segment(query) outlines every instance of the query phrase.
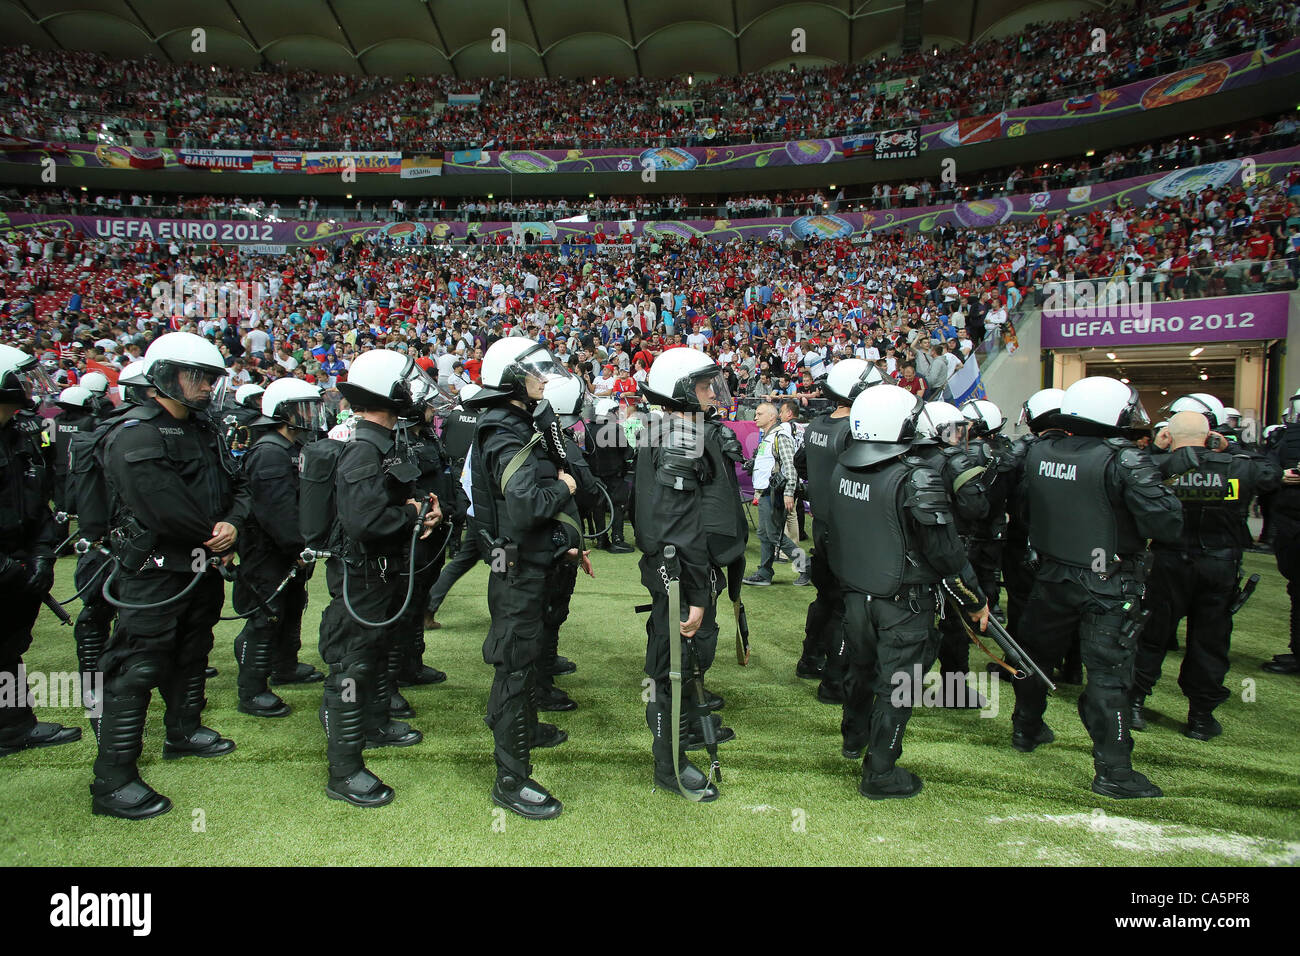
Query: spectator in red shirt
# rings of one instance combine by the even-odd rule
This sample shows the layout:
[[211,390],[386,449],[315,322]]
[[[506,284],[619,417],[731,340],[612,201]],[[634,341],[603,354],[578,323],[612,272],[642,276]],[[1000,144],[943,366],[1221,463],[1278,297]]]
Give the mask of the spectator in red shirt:
[[899,385],[918,397],[923,398],[927,389],[927,385],[924,379],[916,374],[915,363],[907,362],[902,367],[902,377],[897,381]]

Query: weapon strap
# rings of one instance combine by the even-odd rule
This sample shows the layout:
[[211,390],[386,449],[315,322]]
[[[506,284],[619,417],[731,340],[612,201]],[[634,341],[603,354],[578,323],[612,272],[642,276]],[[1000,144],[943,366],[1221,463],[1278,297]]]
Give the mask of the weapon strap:
[[[533,448],[541,442],[543,437],[540,433],[536,433],[529,442],[513,455],[503,471],[501,482],[501,490],[504,497],[509,483],[530,456]],[[582,528],[571,516],[564,512],[560,512],[553,516],[555,520],[572,528],[578,533],[580,540],[583,536]]]
[[963,486],[971,480],[983,474],[987,469],[983,466],[978,466],[968,469],[957,476],[953,483],[953,489],[954,493],[960,491]]

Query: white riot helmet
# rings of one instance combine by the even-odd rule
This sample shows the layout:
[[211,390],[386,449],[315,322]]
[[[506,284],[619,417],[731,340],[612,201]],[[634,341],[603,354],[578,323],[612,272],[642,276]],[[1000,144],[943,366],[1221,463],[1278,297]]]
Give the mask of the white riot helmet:
[[568,429],[581,420],[583,404],[585,399],[585,390],[581,381],[574,376],[559,378],[553,378],[547,381],[544,390],[544,397],[563,426]]
[[96,371],[91,371],[80,377],[79,384],[87,389],[94,398],[101,399],[106,398],[110,380],[104,374]]
[[276,422],[304,432],[322,433],[327,430],[324,406],[320,389],[304,380],[288,377],[275,380],[262,392],[260,405],[263,416]]
[[64,389],[60,392],[56,404],[66,411],[79,411],[88,409],[92,400],[91,392],[83,386],[75,385]]
[[943,444],[957,445],[967,434],[971,421],[955,406],[947,402],[938,401],[925,403],[916,426],[918,437],[933,439]]
[[542,345],[531,339],[516,336],[499,340],[490,346],[484,357],[480,375],[483,388],[475,397],[475,404],[482,404],[508,397],[530,402],[538,400],[529,395],[529,382],[543,386],[552,378],[572,377],[570,372]]
[[0,404],[9,404],[33,408],[56,393],[56,388],[36,357],[12,346],[0,345]]
[[839,458],[840,463],[850,468],[861,468],[897,457],[906,452],[916,438],[918,421],[926,404],[910,391],[896,385],[882,384],[862,391],[853,402],[849,416],[851,441]]
[[961,406],[961,411],[964,416],[973,423],[976,434],[982,436],[989,436],[997,434],[1006,423],[1006,419],[996,404],[984,399],[975,399],[968,401]]
[[878,368],[862,359],[850,358],[841,361],[834,365],[821,381],[821,389],[841,405],[851,405],[861,391],[866,388],[883,383],[884,379]]
[[1239,427],[1241,423],[1242,413],[1234,407],[1225,406],[1223,410],[1224,419],[1223,423],[1233,428]]
[[1121,437],[1133,431],[1149,429],[1150,421],[1136,389],[1115,379],[1104,376],[1093,376],[1079,380],[1065,390],[1060,409],[1063,426],[1073,433],[1106,437]]
[[1185,411],[1194,411],[1205,415],[1209,421],[1212,429],[1226,423],[1225,407],[1216,397],[1207,393],[1193,393],[1177,399],[1168,406],[1167,411],[1174,413]]
[[1050,424],[1050,417],[1059,414],[1065,390],[1054,388],[1046,388],[1034,393],[1024,402],[1018,424],[1019,428],[1027,426],[1035,433]]
[[1272,436],[1280,430],[1287,428],[1286,424],[1275,424],[1266,427],[1263,431],[1262,436],[1264,442],[1266,443],[1271,440]]
[[411,383],[422,375],[422,371],[410,356],[389,349],[373,349],[359,355],[349,368],[347,381],[338,383],[338,389],[354,410],[389,410],[401,415],[413,414],[415,406]]
[[466,385],[461,388],[457,396],[459,401],[463,405],[467,405],[472,402],[473,398],[482,390],[480,386],[471,383]]
[[593,407],[593,414],[595,418],[604,418],[614,416],[617,414],[621,406],[619,401],[615,399],[607,397],[603,397],[595,400]]
[[411,383],[412,398],[422,413],[432,410],[436,415],[445,416],[456,406],[456,396],[438,382],[425,370],[423,377],[416,377]]
[[118,386],[119,394],[122,400],[132,404],[141,404],[146,398],[146,390],[150,385],[144,374],[145,364],[143,358],[127,364],[118,375]]
[[223,357],[215,345],[201,336],[186,332],[171,332],[160,337],[151,344],[145,354],[145,374],[151,386],[165,397],[199,411],[221,407],[229,380]]
[[262,406],[262,398],[266,390],[260,385],[250,383],[240,386],[235,393],[235,401],[239,405],[251,408],[257,408]]
[[713,359],[697,349],[682,347],[663,352],[653,361],[643,390],[651,401],[674,411],[700,412],[715,408],[730,408],[731,398],[724,372]]

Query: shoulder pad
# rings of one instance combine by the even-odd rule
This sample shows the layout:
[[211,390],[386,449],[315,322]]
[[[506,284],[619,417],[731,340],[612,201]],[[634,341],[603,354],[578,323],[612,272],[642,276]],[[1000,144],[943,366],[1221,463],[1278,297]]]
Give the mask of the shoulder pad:
[[1161,473],[1149,456],[1132,444],[1121,447],[1115,459],[1116,465],[1128,474],[1125,483],[1133,487],[1146,497],[1153,498],[1162,497],[1173,492],[1164,483]]
[[952,520],[948,496],[940,475],[928,466],[920,465],[912,470],[908,476],[908,486],[903,504],[919,524],[935,526],[949,524]]
[[1120,437],[1111,437],[1104,439],[1104,443],[1108,446],[1117,449],[1133,448],[1136,449],[1137,447],[1131,440]]

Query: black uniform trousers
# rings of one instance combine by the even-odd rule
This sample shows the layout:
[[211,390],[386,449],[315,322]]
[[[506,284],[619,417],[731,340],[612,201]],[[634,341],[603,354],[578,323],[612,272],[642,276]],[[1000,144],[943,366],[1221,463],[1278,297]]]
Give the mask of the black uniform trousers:
[[906,585],[896,599],[878,599],[857,591],[845,590],[845,634],[850,649],[841,730],[845,746],[851,749],[867,748],[863,774],[869,777],[889,775],[901,755],[903,734],[912,712],[911,701],[919,696],[921,689],[912,687],[917,666],[924,675],[936,660],[940,636],[935,626],[936,593],[933,585]]
[[[671,641],[682,639],[682,718],[680,755],[685,763],[685,739],[688,729],[703,730],[688,727],[693,675],[691,653],[695,654],[703,678],[716,657],[719,629],[716,614],[718,594],[726,587],[724,570],[715,566],[710,567],[710,599],[704,606],[703,621],[692,639],[681,638],[679,628],[670,629],[668,592],[664,579],[660,574],[661,556],[645,554],[640,560],[643,582],[650,593],[652,606],[646,625],[647,641],[644,672],[651,680],[647,694],[646,721],[652,733],[652,750],[656,763],[671,767],[672,757],[672,686],[670,678]],[[689,603],[682,598],[678,625],[689,617]]]
[[37,722],[28,701],[28,689],[25,682],[18,679],[23,657],[33,641],[33,627],[42,607],[41,598],[15,586],[5,602],[4,612],[0,617],[0,680],[5,686],[6,698],[11,688],[14,695],[12,700],[0,700],[0,746],[15,744],[32,730]]
[[603,496],[597,495],[598,503],[594,510],[595,531],[600,531],[610,524],[610,530],[607,536],[601,536],[602,547],[610,537],[615,541],[622,541],[624,536],[624,521],[629,512],[630,498],[630,488],[627,477],[618,475],[608,476],[595,475],[597,479],[609,495],[614,509],[612,517]]
[[1278,512],[1275,505],[1272,512],[1272,541],[1278,570],[1287,581],[1287,592],[1290,598],[1290,651],[1294,654],[1300,654],[1300,519]]
[[1028,558],[1027,546],[1011,547],[1004,547],[1002,570],[1002,581],[1006,591],[1007,630],[1018,639],[1023,612],[1034,583],[1033,574],[1025,563]]
[[[235,642],[235,655],[240,667],[237,683],[240,699],[247,702],[268,689],[267,682],[272,672],[284,673],[293,670],[301,645],[301,622],[307,603],[307,580],[311,568],[301,568],[278,595],[272,596],[289,568],[271,558],[241,565],[232,594],[234,613],[251,613]],[[275,667],[283,662],[282,669]]]
[[494,755],[499,771],[526,780],[531,774],[530,753],[532,732],[537,722],[536,699],[537,666],[544,644],[543,609],[545,605],[548,566],[520,560],[509,573],[493,571],[489,575],[488,596],[491,625],[483,647],[483,660],[494,668],[494,679],[489,695],[485,720],[494,736]]
[[1150,618],[1140,637],[1135,670],[1134,697],[1150,695],[1160,675],[1165,654],[1174,637],[1180,620],[1186,618],[1187,630],[1184,656],[1178,681],[1193,713],[1209,714],[1230,695],[1223,683],[1229,668],[1229,650],[1233,621],[1229,608],[1234,595],[1242,553],[1233,549],[1185,552],[1157,549],[1144,606],[1152,611]]
[[[144,610],[119,608],[118,619],[99,662],[105,689],[98,757],[94,769],[98,788],[107,793],[137,778],[143,726],[152,688],[158,687],[165,703],[164,724],[169,738],[180,740],[192,736],[201,726],[208,656],[213,646],[213,631],[225,599],[223,580],[215,570],[208,568],[185,598],[162,607]],[[118,572],[110,589],[121,602],[139,605],[157,603],[176,596],[195,580],[192,571],[149,570],[136,573]]]
[[[1092,738],[1094,763],[1114,769],[1128,768],[1133,744],[1128,721],[1128,697],[1132,682],[1138,643],[1131,621],[1139,609],[1140,574],[1122,569],[1116,576],[1124,593],[1117,595],[1094,592],[1076,580],[1044,579],[1041,570],[1024,612],[1020,638],[1021,647],[1036,661],[1060,661],[1071,641],[1078,637],[1087,682],[1078,702],[1079,715]],[[1032,735],[1038,731],[1047,707],[1047,687],[1039,680],[1029,679],[1013,682],[1016,698],[1013,723]]]
[[416,543],[416,566],[415,581],[411,600],[402,618],[398,623],[389,654],[389,669],[395,691],[398,672],[404,673],[411,667],[419,668],[426,646],[423,623],[428,598],[446,563],[446,542],[450,529],[441,526],[434,529],[429,538]]
[[558,653],[559,630],[569,616],[571,599],[576,587],[579,564],[562,559],[548,570],[545,586],[545,605],[543,611],[543,624],[544,628],[543,645],[538,659],[537,682],[539,690],[544,693],[554,686],[554,678],[550,671],[555,663]]
[[[329,670],[323,686],[328,756],[331,777],[342,779],[361,769],[366,732],[388,723],[389,694],[387,672],[387,652],[394,625],[378,628],[362,624],[352,617],[343,598],[345,584],[341,559],[328,560],[325,574],[332,599],[323,612],[319,632],[319,651]],[[399,558],[354,558],[349,561],[346,588],[352,610],[363,619],[373,622],[388,621],[400,608],[407,589]]]
[[848,662],[848,645],[844,633],[844,594],[829,565],[828,549],[824,540],[815,545],[811,554],[809,574],[817,595],[807,608],[802,656],[807,659],[824,657],[826,662],[822,680],[831,685],[843,684]]

